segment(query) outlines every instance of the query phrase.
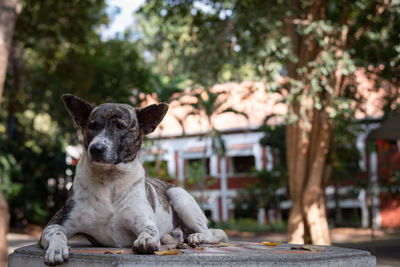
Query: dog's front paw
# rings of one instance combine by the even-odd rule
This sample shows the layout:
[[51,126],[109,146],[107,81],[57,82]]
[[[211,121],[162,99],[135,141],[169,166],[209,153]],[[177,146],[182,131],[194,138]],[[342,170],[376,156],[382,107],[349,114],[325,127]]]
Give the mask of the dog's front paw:
[[134,240],[133,246],[133,250],[136,252],[146,254],[150,254],[155,252],[153,251],[158,251],[160,247],[160,242],[158,238],[153,236],[148,233],[141,233],[135,241]]
[[189,235],[188,238],[188,243],[191,244],[195,245],[196,244],[213,244],[218,243],[218,240],[213,236],[211,232],[207,231],[208,232],[198,233],[194,233]]
[[53,266],[54,265],[62,264],[64,262],[68,260],[69,256],[69,248],[65,240],[57,240],[52,242],[51,242],[49,246],[46,251],[45,258],[45,264]]

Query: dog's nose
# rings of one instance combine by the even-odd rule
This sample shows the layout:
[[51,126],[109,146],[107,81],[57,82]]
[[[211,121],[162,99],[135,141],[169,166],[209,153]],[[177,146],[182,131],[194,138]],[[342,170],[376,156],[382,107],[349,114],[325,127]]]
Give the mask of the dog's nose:
[[92,155],[96,155],[103,154],[106,149],[106,147],[102,144],[99,143],[91,145],[89,150]]

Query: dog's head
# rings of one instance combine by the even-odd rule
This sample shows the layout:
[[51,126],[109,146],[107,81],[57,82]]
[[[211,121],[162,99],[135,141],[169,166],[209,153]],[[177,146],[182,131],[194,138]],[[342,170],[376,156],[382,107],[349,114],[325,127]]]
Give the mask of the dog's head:
[[153,132],[168,110],[167,103],[155,104],[142,108],[135,108],[126,104],[108,103],[95,106],[80,98],[69,94],[63,96],[64,104],[77,125],[82,128],[84,135],[84,147],[87,152],[89,161],[93,163],[106,164],[116,164],[129,162],[135,159],[141,147],[143,135]]

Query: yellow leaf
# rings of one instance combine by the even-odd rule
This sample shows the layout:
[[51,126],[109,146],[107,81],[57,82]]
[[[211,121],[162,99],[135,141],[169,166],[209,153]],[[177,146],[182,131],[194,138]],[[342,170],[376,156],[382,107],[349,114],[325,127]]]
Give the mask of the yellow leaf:
[[276,246],[281,243],[279,242],[273,242],[263,241],[262,244],[269,246]]
[[222,242],[219,242],[219,244],[225,247],[233,247],[238,245],[236,244]]
[[195,250],[203,250],[206,248],[202,246],[197,246],[196,245]]
[[162,251],[155,251],[154,253],[158,255],[175,255],[179,254],[179,250],[164,250]]

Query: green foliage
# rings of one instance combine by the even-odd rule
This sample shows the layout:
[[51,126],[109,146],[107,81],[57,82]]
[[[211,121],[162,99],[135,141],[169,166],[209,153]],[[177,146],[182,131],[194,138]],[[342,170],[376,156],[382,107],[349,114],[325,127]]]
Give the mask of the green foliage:
[[342,184],[349,180],[350,177],[354,177],[360,170],[359,165],[360,153],[356,146],[356,142],[357,136],[361,131],[359,122],[351,122],[343,120],[337,120],[333,126],[330,149],[327,156],[327,165],[331,167],[331,182],[337,184]]
[[[70,93],[78,95],[96,104],[107,102],[120,102],[132,104],[140,103],[139,92],[150,92],[150,86],[149,82],[150,74],[139,54],[135,44],[124,40],[116,40],[102,41],[97,38],[79,49],[70,49],[63,57],[58,59],[54,68],[50,71],[41,59],[40,51],[27,49],[22,59],[23,69],[18,74],[24,82],[24,88],[20,90],[18,99],[14,99],[15,93],[10,83],[6,88],[4,108],[9,110],[29,108],[38,113],[45,112],[51,115],[52,119],[56,121],[61,128],[72,130],[72,125],[69,120],[65,120],[67,114],[61,101],[61,94]],[[10,75],[10,81],[16,77]]]
[[[272,151],[272,155],[275,160],[274,165],[284,169],[286,169],[286,144],[285,140],[286,136],[285,129],[284,125],[267,125],[266,123],[259,129],[265,134],[260,140],[260,144],[264,146],[269,146]],[[270,118],[267,118],[266,122]]]
[[1,183],[3,192],[6,199],[9,199],[17,197],[22,188],[22,184],[13,182],[11,180],[13,173],[17,173],[20,169],[20,167],[16,161],[16,160],[12,154],[7,154],[3,152],[0,152],[0,171]]
[[[2,141],[0,145],[0,150],[3,151],[1,165],[2,189],[9,203],[11,216],[13,224],[20,224],[24,222],[28,219],[31,223],[45,224],[51,215],[55,213],[62,205],[67,193],[64,182],[60,187],[58,181],[62,179],[65,180],[65,171],[67,167],[65,160],[65,153],[63,149],[65,146],[65,142],[63,138],[56,129],[45,131],[39,128],[35,128],[35,122],[40,118],[40,114],[35,114],[31,111],[27,111],[23,113],[16,113],[17,122],[13,129],[13,137],[2,135]],[[57,188],[53,191],[48,188],[48,181],[49,177],[55,179]],[[1,126],[5,128],[3,124]]]
[[170,182],[175,179],[177,178],[170,175],[169,176],[168,169],[168,163],[165,161],[159,160],[157,157],[156,160],[152,162],[148,161],[143,164],[144,167],[146,171],[147,177],[154,178],[156,178]]
[[[293,123],[299,118],[308,123],[307,111],[311,108],[326,111],[330,117],[339,119],[345,114],[351,114],[350,102],[356,98],[354,85],[350,84],[340,95],[332,81],[332,75],[351,75],[359,66],[377,74],[376,80],[384,78],[394,85],[399,85],[400,58],[398,54],[400,39],[397,29],[400,25],[400,5],[396,2],[365,0],[340,2],[332,0],[322,2],[324,6],[322,19],[312,20],[305,19],[310,6],[308,2],[299,1],[298,7],[293,1],[265,1],[259,0],[247,1],[206,0],[202,1],[146,1],[137,14],[142,26],[139,30],[139,35],[147,51],[153,56],[154,62],[161,59],[163,67],[168,65],[175,75],[183,75],[190,80],[189,86],[195,87],[199,85],[206,87],[225,81],[260,80],[266,82],[267,90],[284,92],[287,105],[294,107],[310,98],[312,102],[299,110],[289,109],[287,123]],[[295,35],[300,37],[299,47],[295,47],[297,42],[286,30],[292,25],[295,29]],[[286,76],[286,84],[282,85],[281,76]],[[294,72],[289,73],[294,64]]]
[[61,94],[72,93],[85,98],[95,104],[106,102],[122,102],[135,105],[141,102],[141,92],[150,92],[150,80],[152,76],[138,50],[138,44],[124,39],[100,40],[99,27],[109,22],[105,10],[105,0],[73,1],[22,1],[22,11],[18,18],[13,43],[13,52],[10,61],[0,113],[0,152],[0,171],[2,182],[2,188],[9,203],[12,224],[19,225],[29,222],[44,225],[65,201],[73,174],[74,168],[66,164],[65,148],[67,144],[77,143],[76,129],[61,100]]
[[195,185],[195,186],[201,183],[202,179],[206,174],[201,160],[199,160],[187,165],[185,169],[186,175],[186,180],[189,185]]
[[92,38],[98,38],[97,31],[100,25],[108,23],[108,17],[105,11],[106,4],[104,0],[95,0],[81,1],[77,0],[63,1],[56,1],[38,0],[34,1],[26,0],[22,0],[22,10],[18,17],[14,35],[14,41],[20,42],[23,47],[32,49],[40,54],[40,60],[44,62],[50,68],[55,66],[60,56],[63,56],[69,49],[79,49],[86,45]]
[[[62,93],[70,93],[78,95],[96,104],[107,102],[120,102],[134,105],[139,104],[141,100],[139,96],[140,92],[150,92],[150,86],[149,82],[150,74],[146,68],[143,61],[139,55],[135,44],[125,40],[115,40],[103,41],[97,40],[78,50],[70,50],[59,62],[53,73],[47,77],[46,81],[42,80],[32,82],[42,84],[48,84],[46,87],[49,97],[55,103],[60,103]],[[61,104],[59,109],[53,109],[52,116],[57,119],[62,127],[66,127],[64,118],[66,113]],[[35,103],[40,103],[40,99],[36,99]],[[39,75],[35,78],[42,79]]]

